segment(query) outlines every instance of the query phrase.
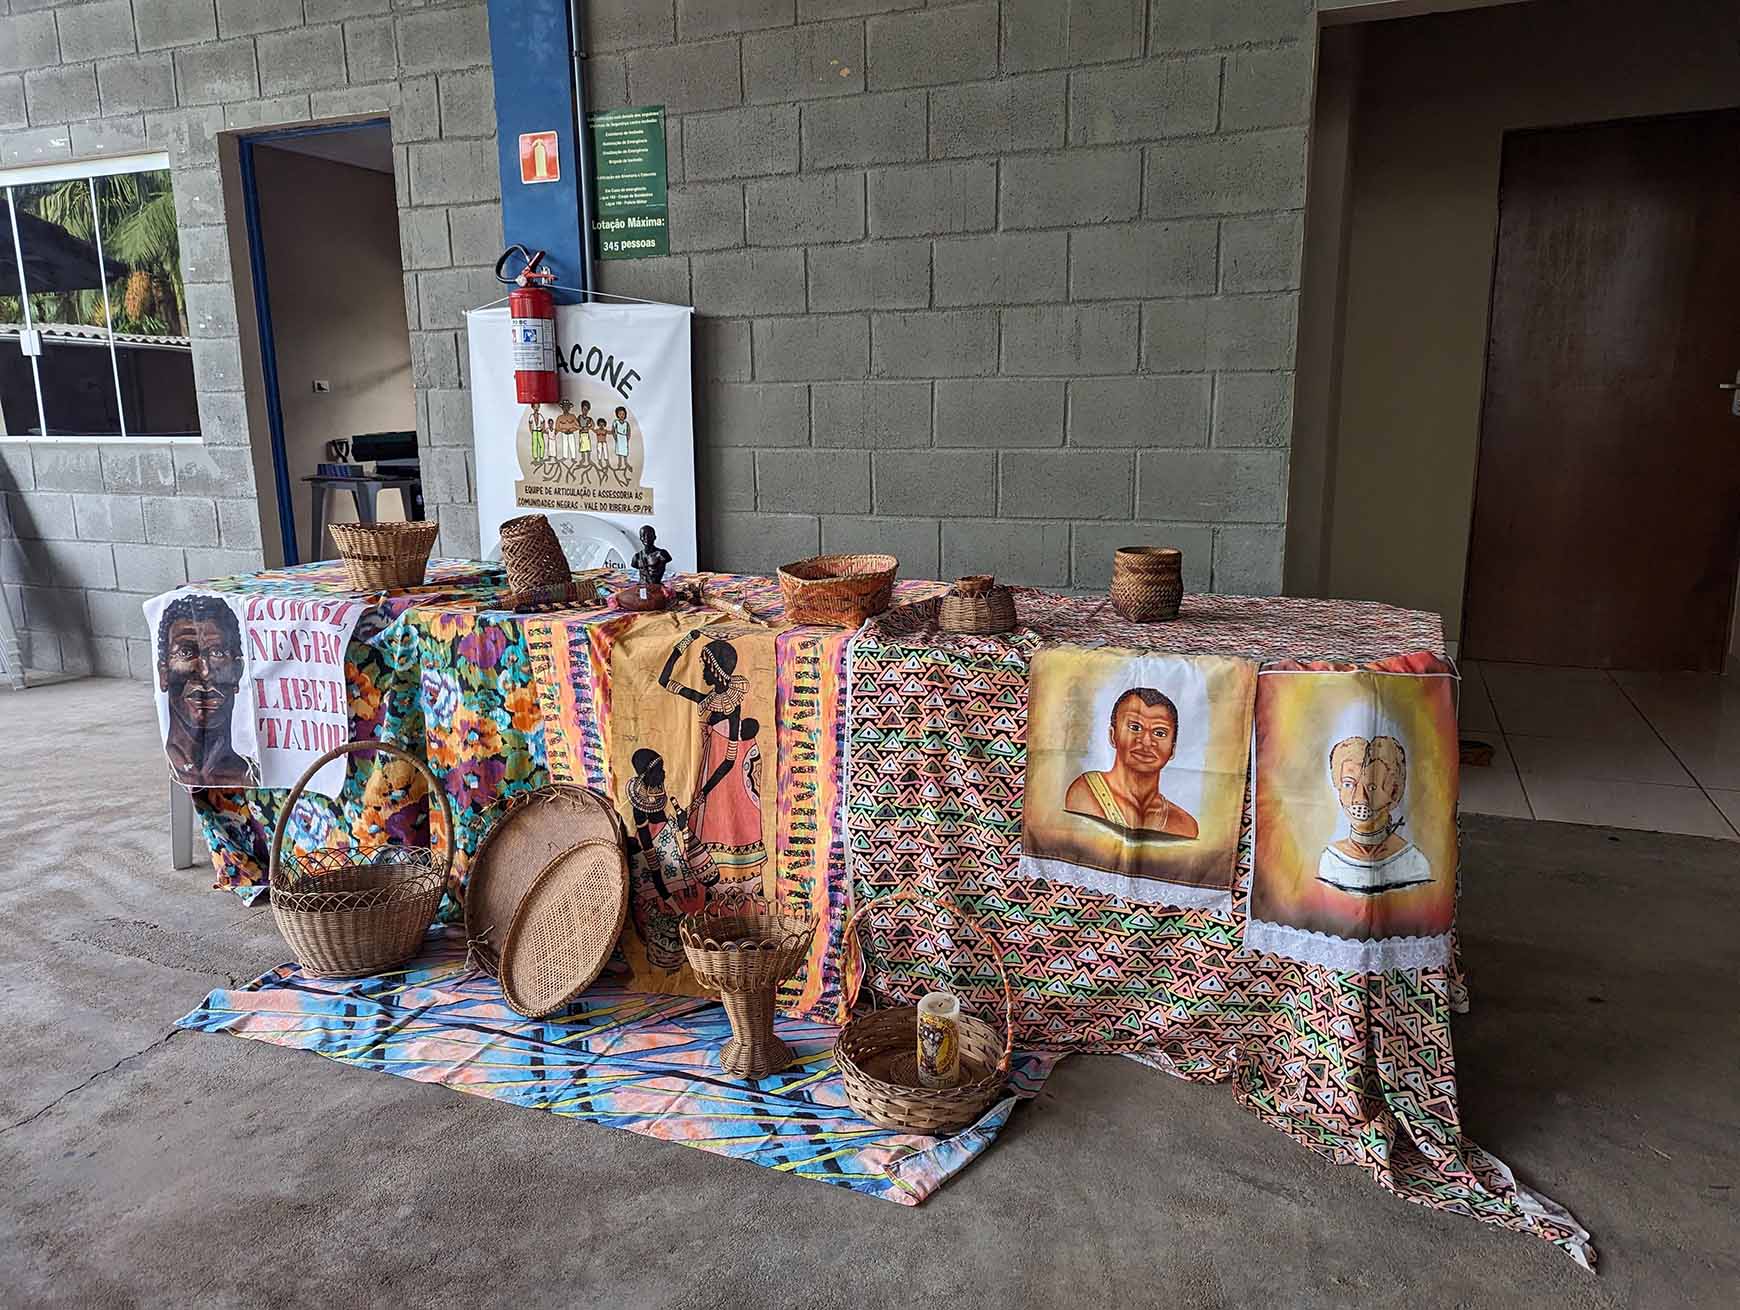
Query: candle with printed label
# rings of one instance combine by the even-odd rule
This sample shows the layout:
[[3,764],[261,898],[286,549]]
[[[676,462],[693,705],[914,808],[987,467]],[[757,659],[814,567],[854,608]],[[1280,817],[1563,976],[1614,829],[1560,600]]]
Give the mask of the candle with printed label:
[[959,1083],[959,1050],[960,1004],[957,997],[948,992],[933,992],[925,995],[919,1003],[917,1015],[917,1070],[920,1085],[931,1088],[951,1088]]

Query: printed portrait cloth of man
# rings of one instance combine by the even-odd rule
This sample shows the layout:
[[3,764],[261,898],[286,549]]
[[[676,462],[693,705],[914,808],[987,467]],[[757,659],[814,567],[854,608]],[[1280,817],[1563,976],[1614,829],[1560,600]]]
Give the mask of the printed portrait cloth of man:
[[157,597],[144,605],[148,626],[155,643],[155,696],[164,749],[174,779],[188,787],[244,787],[258,785],[260,769],[253,710],[244,692],[249,673],[240,620],[232,598],[212,593],[181,591]]
[[1289,664],[1265,666],[1257,681],[1254,864],[1248,946],[1342,969],[1437,967],[1449,963],[1458,855],[1456,825],[1458,777],[1454,670],[1435,656],[1419,654],[1360,667]]
[[1032,659],[1024,798],[1022,872],[1031,876],[1107,892],[1138,904],[1229,910],[1246,786],[1255,672],[1252,661],[1220,657],[1167,656],[1062,647],[1042,650]]

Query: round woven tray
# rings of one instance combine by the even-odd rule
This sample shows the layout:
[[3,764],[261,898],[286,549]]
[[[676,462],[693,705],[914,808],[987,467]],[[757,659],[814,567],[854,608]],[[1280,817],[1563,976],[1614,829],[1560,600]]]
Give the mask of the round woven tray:
[[359,591],[393,590],[421,585],[426,579],[427,562],[438,533],[438,523],[420,519],[412,522],[356,523],[334,523],[328,525],[353,588]]
[[734,1033],[721,1050],[720,1067],[735,1076],[761,1077],[786,1067],[795,1056],[790,1047],[773,1032],[774,995],[779,984],[796,973],[807,955],[814,933],[815,923],[768,907],[714,908],[682,919],[679,931],[688,962],[703,986],[719,993]]
[[786,617],[790,622],[856,628],[869,618],[886,610],[891,602],[898,561],[894,556],[883,554],[838,554],[818,556],[780,567],[778,574]]
[[[296,783],[274,826],[269,853],[268,880],[275,921],[306,976],[333,978],[361,977],[383,972],[417,955],[439,908],[454,850],[454,820],[450,801],[426,763],[393,744],[371,740],[344,743],[316,759]],[[284,841],[294,809],[313,776],[332,759],[362,751],[381,751],[410,763],[426,775],[430,796],[439,798],[444,819],[444,855],[439,861],[429,848],[386,846],[363,852],[321,850],[305,853],[284,850]]]
[[[859,1115],[881,1127],[933,1136],[956,1132],[976,1122],[999,1098],[1006,1083],[1013,1047],[1013,993],[1008,974],[995,950],[987,952],[1003,982],[1005,1021],[1002,1033],[985,1021],[963,1012],[959,1022],[961,1080],[952,1088],[928,1088],[916,1085],[917,1006],[905,1006],[853,1016],[840,1034],[834,1053],[850,1104]],[[947,908],[961,924],[972,927],[982,941],[991,942],[953,901],[904,888],[859,907],[841,932],[847,978],[854,976],[851,954],[857,945],[856,932],[861,915],[903,899]]]
[[536,876],[516,907],[501,953],[499,976],[504,996],[514,1011],[538,1019],[559,1010],[594,981],[609,960],[626,917],[628,897],[627,869],[622,848],[616,841],[596,838],[580,842],[557,856]]

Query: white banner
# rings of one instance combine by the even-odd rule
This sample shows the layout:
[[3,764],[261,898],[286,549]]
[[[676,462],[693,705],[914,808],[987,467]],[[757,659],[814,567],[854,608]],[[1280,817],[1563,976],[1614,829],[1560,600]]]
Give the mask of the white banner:
[[516,403],[507,307],[473,310],[467,314],[479,530],[484,553],[498,546],[500,524],[525,513],[547,512],[565,540],[585,539],[599,543],[592,562],[628,565],[641,527],[651,524],[678,571],[697,568],[690,311],[688,307],[638,303],[561,306],[556,310],[560,404],[534,408]]

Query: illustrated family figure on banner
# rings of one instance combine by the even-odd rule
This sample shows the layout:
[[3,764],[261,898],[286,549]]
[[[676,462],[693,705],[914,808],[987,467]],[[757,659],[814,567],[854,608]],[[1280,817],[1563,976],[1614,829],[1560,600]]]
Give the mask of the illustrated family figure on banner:
[[636,480],[636,472],[631,463],[631,448],[636,429],[627,406],[617,405],[611,415],[593,414],[591,399],[580,399],[577,412],[574,401],[564,396],[559,403],[560,413],[529,413],[526,421],[530,436],[530,474],[540,479],[582,483],[612,481],[626,488]]

